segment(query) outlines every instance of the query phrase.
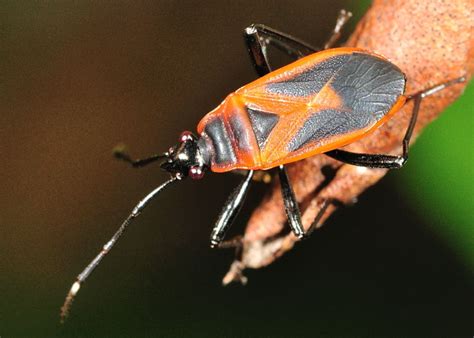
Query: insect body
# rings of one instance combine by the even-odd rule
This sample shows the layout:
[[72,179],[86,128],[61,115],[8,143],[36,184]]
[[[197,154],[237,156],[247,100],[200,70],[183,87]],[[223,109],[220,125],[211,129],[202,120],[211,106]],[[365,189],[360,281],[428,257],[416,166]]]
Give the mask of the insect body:
[[402,106],[406,99],[403,95],[405,86],[405,78],[401,70],[382,57],[369,52],[354,48],[336,48],[313,54],[266,75],[231,94],[213,111],[204,117],[198,126],[200,148],[204,153],[212,171],[221,172],[238,169],[264,170],[329,151],[353,142],[377,127]]
[[[198,138],[189,132],[182,132],[178,144],[164,153],[140,160],[133,160],[122,150],[116,152],[117,157],[130,163],[136,168],[162,159],[161,168],[170,173],[171,178],[151,192],[139,202],[101,251],[79,275],[71,288],[61,309],[62,320],[66,317],[72,302],[81,285],[115,244],[131,221],[139,215],[148,202],[170,184],[188,177],[199,180],[208,170],[220,173],[238,169],[248,170],[246,177],[230,196],[219,216],[211,233],[211,246],[220,246],[226,232],[240,210],[250,185],[254,170],[264,170],[277,167],[289,225],[297,238],[303,238],[315,227],[332,201],[326,201],[307,232],[303,227],[298,205],[285,169],[286,164],[319,154],[324,154],[346,163],[368,167],[389,168],[400,168],[407,159],[409,141],[413,131],[421,101],[424,97],[435,93],[450,85],[460,82],[465,78],[456,79],[412,95],[404,95],[405,77],[401,70],[385,58],[372,52],[354,48],[333,48],[319,52],[308,44],[272,29],[261,25],[252,25],[246,29],[244,35],[251,58],[260,78],[229,95],[218,107],[204,117],[198,125]],[[412,116],[403,141],[403,152],[401,156],[377,154],[358,154],[337,149],[361,138],[378,127],[399,110],[407,100],[414,100]],[[299,60],[272,72],[267,57],[267,45],[273,45]],[[349,12],[341,11],[333,35],[327,44],[328,49],[335,42],[341,28],[350,16]]]

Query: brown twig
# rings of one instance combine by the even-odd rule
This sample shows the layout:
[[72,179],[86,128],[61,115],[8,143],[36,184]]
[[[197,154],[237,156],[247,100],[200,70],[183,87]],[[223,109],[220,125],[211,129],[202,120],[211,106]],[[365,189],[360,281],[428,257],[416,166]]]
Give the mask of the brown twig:
[[[375,0],[372,6],[358,25],[347,44],[374,51],[387,57],[404,71],[407,77],[407,94],[414,93],[447,80],[465,76],[470,80],[474,67],[474,7],[471,0],[444,1],[440,0]],[[302,215],[304,226],[308,228],[321,207],[325,199],[336,199],[344,203],[355,201],[360,194],[380,180],[387,173],[386,169],[370,169],[343,164],[324,155],[320,155],[294,164],[289,167],[289,174],[298,200],[304,210]],[[242,255],[239,261],[234,261],[232,267],[224,278],[223,284],[242,279],[242,268],[260,268],[271,263],[293,247],[298,240],[293,234],[279,235],[285,226],[286,219],[279,185],[276,181],[259,207],[254,211],[248,224],[243,239]],[[346,147],[351,152],[401,154],[401,141],[408,124],[412,103],[406,106],[384,125],[368,137]],[[413,139],[452,102],[460,95],[467,82],[450,87],[423,100]],[[330,167],[336,173],[328,184],[321,188],[325,181],[324,168]],[[334,211],[336,207],[330,206],[321,223]]]

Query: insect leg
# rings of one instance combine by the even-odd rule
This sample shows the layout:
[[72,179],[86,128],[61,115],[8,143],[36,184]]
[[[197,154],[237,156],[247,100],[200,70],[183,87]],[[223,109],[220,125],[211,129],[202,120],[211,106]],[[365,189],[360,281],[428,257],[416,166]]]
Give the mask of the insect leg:
[[339,161],[353,165],[374,168],[398,169],[403,166],[407,159],[406,157],[400,156],[387,155],[379,154],[372,154],[354,153],[343,150],[338,149],[331,151],[325,153],[325,154]]
[[301,214],[292,188],[287,174],[286,169],[283,165],[279,165],[279,175],[281,187],[285,209],[291,229],[296,237],[300,239],[304,238],[305,234],[304,229],[301,218]]
[[342,203],[341,202],[334,199],[324,199],[321,208],[310,226],[306,232],[305,236],[309,237],[313,231],[317,229],[322,224],[319,224],[322,218],[330,205],[342,205]]
[[[296,59],[303,57],[316,52],[321,49],[314,47],[310,44],[294,37],[267,26],[260,24],[252,24],[244,30],[244,38],[253,64],[259,76],[263,76],[271,71],[267,51],[267,47],[271,45],[286,53],[290,56]],[[352,15],[352,13],[345,10],[341,10],[337,19],[336,24],[329,39],[324,45],[324,49],[330,48],[336,43],[340,36],[342,28]]]
[[135,160],[131,158],[122,145],[119,145],[113,149],[113,154],[116,158],[124,161],[131,164],[134,168],[137,168],[145,166],[151,163],[166,157],[170,154],[166,152],[162,154],[157,154],[144,159],[137,159]]
[[422,91],[409,96],[408,95],[408,100],[413,100],[414,104],[410,121],[402,142],[402,156],[387,155],[381,154],[372,154],[354,153],[338,149],[324,153],[325,154],[342,162],[354,165],[376,168],[397,169],[402,167],[406,162],[408,158],[409,143],[415,126],[422,99],[426,97],[434,94],[452,85],[466,81],[464,76],[440,84]]
[[263,76],[271,71],[267,53],[267,47],[271,45],[287,53],[291,56],[297,59],[315,52],[318,50],[307,43],[274,29],[261,24],[252,24],[244,30],[244,38],[253,64],[259,76]]
[[241,183],[232,193],[223,208],[216,222],[211,234],[211,247],[215,247],[219,245],[222,241],[224,237],[226,232],[235,219],[241,209],[247,193],[248,192],[254,171],[250,170],[245,178]]
[[336,21],[336,24],[332,32],[330,37],[324,46],[324,49],[327,49],[332,48],[339,39],[341,35],[341,31],[344,26],[352,16],[352,13],[343,9],[340,12]]

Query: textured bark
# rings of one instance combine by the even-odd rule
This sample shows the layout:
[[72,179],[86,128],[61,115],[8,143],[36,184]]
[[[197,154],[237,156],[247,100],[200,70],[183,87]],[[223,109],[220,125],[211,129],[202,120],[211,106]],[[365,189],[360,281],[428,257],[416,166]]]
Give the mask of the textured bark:
[[[423,100],[412,142],[425,126],[433,120],[451,103],[460,95],[472,75],[474,67],[474,0],[445,1],[441,0],[376,0],[360,22],[346,45],[359,47],[384,55],[403,70],[407,77],[407,88],[406,93],[411,94],[451,79],[466,76],[468,81],[453,86]],[[307,229],[318,212],[324,199],[333,198],[345,203],[351,203],[369,187],[376,183],[388,172],[384,169],[370,169],[343,164],[324,155],[319,155],[290,165],[288,169],[295,193],[302,209],[303,224]],[[297,241],[296,237],[283,231],[286,227],[286,219],[279,185],[276,181],[267,195],[251,216],[244,235],[242,253],[240,259],[234,262],[223,281],[224,284],[240,279],[242,268],[259,268],[269,264],[292,248]],[[389,121],[369,136],[344,148],[353,152],[401,154],[401,142],[406,130],[413,104],[409,103]],[[337,173],[326,186],[324,169],[329,167]],[[326,220],[336,208],[330,206],[322,221]]]

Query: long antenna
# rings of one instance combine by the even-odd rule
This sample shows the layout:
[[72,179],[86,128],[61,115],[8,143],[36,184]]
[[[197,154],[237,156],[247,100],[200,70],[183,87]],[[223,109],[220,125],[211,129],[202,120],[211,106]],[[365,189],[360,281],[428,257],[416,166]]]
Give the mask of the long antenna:
[[103,247],[99,253],[77,277],[70,290],[60,311],[61,323],[63,323],[68,316],[72,303],[82,284],[110,251],[132,221],[135,218],[139,215],[147,204],[166,187],[173,182],[180,179],[179,173],[178,175],[172,177],[151,192],[140,201],[134,208],[127,218],[123,222],[112,237]]

